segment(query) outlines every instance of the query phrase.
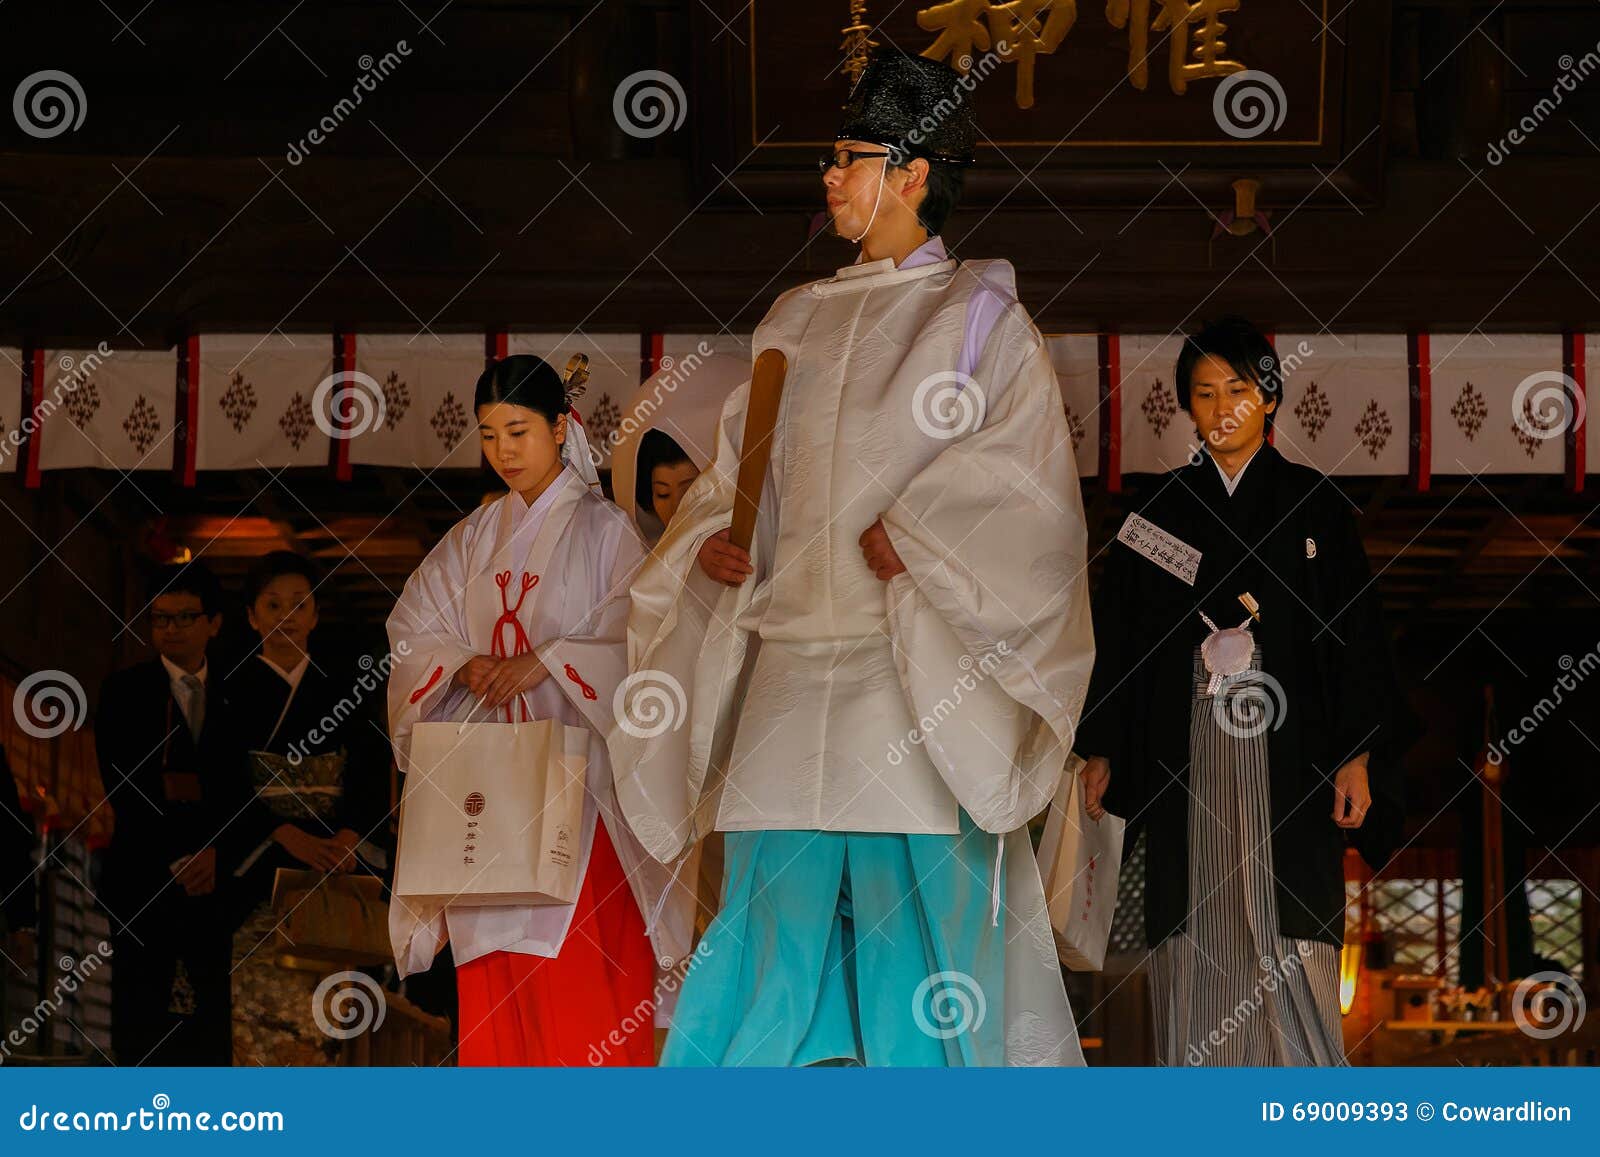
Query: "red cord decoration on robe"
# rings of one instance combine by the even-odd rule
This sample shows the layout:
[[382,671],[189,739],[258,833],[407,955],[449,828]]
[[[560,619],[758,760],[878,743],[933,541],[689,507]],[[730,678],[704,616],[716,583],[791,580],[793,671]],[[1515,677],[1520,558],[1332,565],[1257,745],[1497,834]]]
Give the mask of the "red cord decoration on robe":
[[430,691],[443,675],[443,666],[437,666],[425,684],[412,693],[409,700],[410,704],[416,704]]
[[597,692],[583,680],[572,664],[568,663],[565,667],[565,672],[568,678],[579,686],[585,699],[592,701],[597,700]]
[[[494,656],[504,659],[530,653],[533,649],[518,616],[526,596],[539,582],[539,576],[523,572],[520,581],[520,591],[515,606],[510,605],[508,589],[511,582],[512,572],[508,570],[495,574],[495,581],[500,590],[503,613],[495,623],[491,651]],[[513,651],[507,653],[502,631],[508,624],[513,629]],[[521,709],[522,721],[532,721],[525,700],[519,695],[517,701]],[[511,703],[503,704],[507,723],[512,721]]]

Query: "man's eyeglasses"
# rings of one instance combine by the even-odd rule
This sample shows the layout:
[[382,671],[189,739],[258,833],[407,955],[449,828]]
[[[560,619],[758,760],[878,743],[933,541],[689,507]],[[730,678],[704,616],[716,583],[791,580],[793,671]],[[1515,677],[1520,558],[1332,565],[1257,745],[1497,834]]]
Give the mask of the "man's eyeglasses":
[[895,156],[892,152],[869,152],[846,149],[841,149],[818,157],[819,171],[825,174],[831,168],[846,169],[857,160],[869,158],[886,158]]
[[150,616],[151,625],[157,629],[162,629],[172,625],[182,629],[187,629],[200,619],[206,617],[202,612],[180,612],[172,614],[152,612]]

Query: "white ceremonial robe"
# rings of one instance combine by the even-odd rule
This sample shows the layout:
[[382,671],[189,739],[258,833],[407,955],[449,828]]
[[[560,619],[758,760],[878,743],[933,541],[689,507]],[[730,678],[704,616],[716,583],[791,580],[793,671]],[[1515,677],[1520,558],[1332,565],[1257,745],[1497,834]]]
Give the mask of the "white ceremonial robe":
[[[1014,285],[1009,264],[943,261],[897,270],[888,259],[852,266],[781,296],[754,335],[753,349],[782,349],[789,364],[752,556],[755,576],[736,589],[713,582],[696,564],[700,545],[730,520],[749,387],[736,389],[724,409],[716,461],[691,487],[675,520],[632,585],[629,668],[681,684],[687,715],[669,728],[617,728],[610,737],[622,804],[645,847],[666,862],[706,830],[804,829],[956,834],[958,805],[991,833],[1015,832],[1046,806],[1059,782],[1093,662],[1081,497],[1064,411],[1042,337],[1018,304],[1002,312],[954,403],[982,416],[953,437],[937,424],[937,392],[955,383],[970,300],[984,284]],[[908,571],[883,584],[865,566],[858,537],[879,516]]]
[[[697,565],[701,544],[730,523],[749,387],[735,389],[724,409],[715,463],[699,477],[633,585],[628,631],[630,687],[667,689],[650,702],[620,703],[610,741],[620,803],[644,846],[665,863],[707,831],[783,829],[958,834],[960,809],[997,838],[996,863],[1003,857],[1007,1064],[1082,1064],[1050,929],[1042,883],[1025,824],[1048,805],[1063,773],[1094,659],[1080,488],[1064,410],[1042,337],[1016,300],[1008,262],[895,264],[887,259],[840,269],[834,277],[784,293],[755,332],[752,349],[782,349],[788,368],[752,549],[753,576],[737,588],[715,583]],[[867,570],[858,538],[879,516],[908,571],[884,583]],[[965,345],[975,304],[999,291],[1008,302],[974,360]],[[999,922],[1003,902],[996,889],[993,910],[970,915]],[[961,392],[941,406],[938,392],[959,383]]]
[[[493,654],[494,631],[504,609],[495,574],[510,570],[509,606],[516,607],[520,579],[539,531],[548,518],[566,524],[516,616],[550,676],[522,697],[533,719],[553,718],[590,729],[580,870],[587,874],[596,822],[604,822],[663,967],[689,954],[695,896],[688,886],[672,887],[670,872],[646,853],[624,823],[617,802],[606,744],[616,690],[626,673],[624,636],[629,583],[645,552],[627,517],[567,469],[531,506],[514,492],[477,509],[452,528],[409,579],[387,624],[393,664],[388,687],[389,719],[399,767],[408,772],[411,728],[419,722],[505,719],[505,712],[483,708],[466,688],[453,685],[454,673],[473,656]],[[390,929],[400,976],[426,970],[448,938],[458,965],[497,950],[549,957],[557,956],[572,920],[574,905],[464,907],[419,905],[396,897],[390,905]]]

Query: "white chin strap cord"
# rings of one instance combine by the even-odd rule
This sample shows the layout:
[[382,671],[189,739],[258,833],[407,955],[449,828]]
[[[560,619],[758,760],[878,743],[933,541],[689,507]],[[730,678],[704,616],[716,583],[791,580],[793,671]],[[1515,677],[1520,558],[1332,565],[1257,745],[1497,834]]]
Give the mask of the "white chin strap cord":
[[874,222],[881,203],[881,198],[884,187],[888,165],[886,158],[885,163],[880,172],[880,179],[877,194],[872,212],[867,225],[860,235],[849,239],[852,244],[859,243],[870,229]]

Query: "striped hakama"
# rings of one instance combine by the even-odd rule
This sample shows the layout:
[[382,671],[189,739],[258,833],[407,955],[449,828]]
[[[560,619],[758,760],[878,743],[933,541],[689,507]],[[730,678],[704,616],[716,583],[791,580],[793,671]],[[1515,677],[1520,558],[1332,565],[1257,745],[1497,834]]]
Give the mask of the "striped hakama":
[[1345,1064],[1338,996],[1338,948],[1325,942],[1280,936],[1273,878],[1267,734],[1272,720],[1285,706],[1275,684],[1249,681],[1261,669],[1262,653],[1257,644],[1248,673],[1233,677],[1217,694],[1234,697],[1232,711],[1208,694],[1209,675],[1196,647],[1190,743],[1189,872],[1190,908],[1185,928],[1155,948],[1149,962],[1158,1062],[1167,1065],[1287,1066]]

